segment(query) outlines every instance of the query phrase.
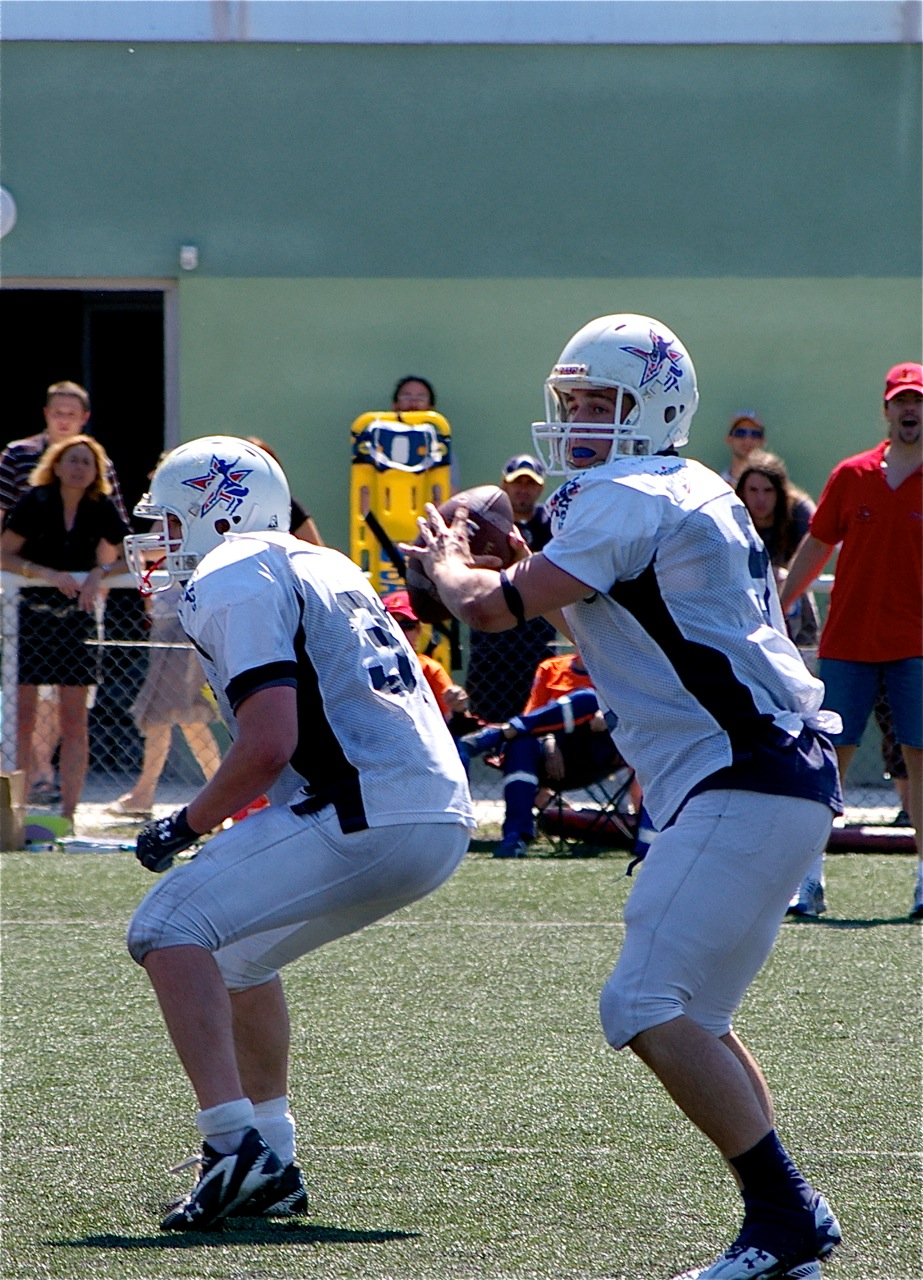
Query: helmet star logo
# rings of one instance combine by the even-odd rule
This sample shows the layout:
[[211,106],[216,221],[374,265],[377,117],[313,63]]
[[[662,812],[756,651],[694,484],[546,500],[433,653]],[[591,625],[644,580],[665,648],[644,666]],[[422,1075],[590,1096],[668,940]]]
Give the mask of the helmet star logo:
[[641,359],[646,364],[638,386],[643,387],[661,375],[665,367],[664,388],[669,391],[678,386],[684,371],[679,362],[682,358],[682,352],[671,348],[670,344],[652,328],[650,332],[651,350],[645,350],[641,347],[627,346],[621,349]]
[[231,462],[213,455],[208,472],[203,475],[184,480],[182,484],[205,496],[199,515],[204,517],[218,504],[224,505],[229,515],[236,511],[250,491],[242,482],[251,474],[252,469],[239,466],[237,460]]

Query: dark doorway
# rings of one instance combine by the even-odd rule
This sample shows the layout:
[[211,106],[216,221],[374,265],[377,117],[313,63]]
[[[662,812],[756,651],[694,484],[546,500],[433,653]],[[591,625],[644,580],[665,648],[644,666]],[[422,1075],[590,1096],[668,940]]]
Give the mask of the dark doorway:
[[[129,516],[148,484],[148,477],[164,447],[164,299],[162,290],[9,289],[0,289],[0,311],[7,355],[6,408],[0,428],[0,449],[9,441],[39,433],[44,427],[42,412],[48,385],[69,379],[88,389],[92,411],[88,429],[99,440],[114,463]],[[100,682],[90,717],[91,770],[83,797],[88,799],[95,785],[111,793],[116,775],[136,773],[141,757],[141,742],[129,711],[147,668],[145,650],[136,643],[147,638],[145,610],[137,589],[115,588],[109,592],[105,617],[106,646],[100,652]]]
[[147,486],[147,477],[164,446],[164,299],[160,290],[11,289],[0,290],[0,310],[7,356],[6,407],[0,432],[0,448],[11,440],[38,433],[43,427],[42,409],[48,385],[68,378],[87,387],[93,408],[89,428],[113,460],[129,513]]

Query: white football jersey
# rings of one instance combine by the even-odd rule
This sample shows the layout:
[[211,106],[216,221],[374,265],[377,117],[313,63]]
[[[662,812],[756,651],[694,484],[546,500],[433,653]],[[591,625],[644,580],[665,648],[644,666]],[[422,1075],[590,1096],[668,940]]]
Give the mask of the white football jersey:
[[667,825],[697,784],[726,785],[822,800],[837,809],[837,783],[831,748],[804,726],[815,718],[823,698],[823,684],[811,676],[786,633],[769,558],[745,508],[720,477],[697,462],[674,456],[622,457],[568,479],[548,501],[554,536],[543,552],[549,561],[589,586],[591,595],[563,610],[602,703],[617,747],[636,770],[647,810],[659,830]]
[[295,787],[304,785],[308,796],[335,807],[343,832],[423,821],[475,825],[465,773],[458,753],[415,655],[359,569],[343,555],[281,533],[233,534],[203,558],[183,593],[178,617],[197,650],[232,735],[235,709],[248,695],[279,684],[297,689],[298,743],[288,774],[272,789],[273,802],[292,800]]

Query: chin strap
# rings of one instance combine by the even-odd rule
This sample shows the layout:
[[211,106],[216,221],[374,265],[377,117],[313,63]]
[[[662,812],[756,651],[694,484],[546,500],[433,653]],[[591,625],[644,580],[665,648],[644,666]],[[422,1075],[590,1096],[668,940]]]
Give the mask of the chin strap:
[[139,587],[139,591],[142,597],[150,597],[154,592],[151,582],[152,575],[166,563],[166,556],[162,556],[147,569],[143,575]]

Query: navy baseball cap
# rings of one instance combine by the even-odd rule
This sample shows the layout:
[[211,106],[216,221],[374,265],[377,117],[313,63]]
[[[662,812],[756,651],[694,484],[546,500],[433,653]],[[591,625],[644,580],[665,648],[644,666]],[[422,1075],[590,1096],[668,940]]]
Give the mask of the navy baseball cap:
[[506,481],[511,481],[523,476],[527,476],[542,486],[545,482],[545,469],[541,461],[532,455],[523,454],[512,457],[504,465],[502,472],[502,478]]

